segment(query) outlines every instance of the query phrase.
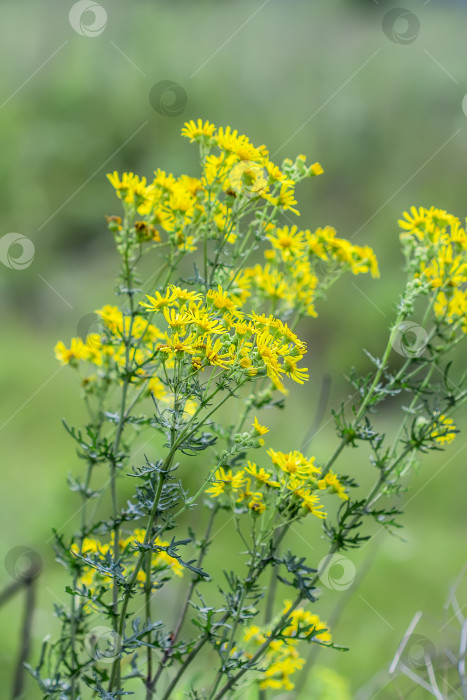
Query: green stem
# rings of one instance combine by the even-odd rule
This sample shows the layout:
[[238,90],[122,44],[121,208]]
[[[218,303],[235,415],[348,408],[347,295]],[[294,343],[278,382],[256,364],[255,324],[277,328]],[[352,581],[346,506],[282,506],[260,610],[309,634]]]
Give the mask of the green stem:
[[[146,548],[150,541],[160,499],[162,493],[163,485],[175,451],[172,448],[161,470],[159,480],[144,539],[143,544]],[[144,559],[147,554],[147,550],[143,549],[138,558],[134,569],[123,598],[121,611],[118,624],[118,634],[121,640],[123,640],[127,609],[133,590],[135,584]],[[114,689],[118,676],[119,658],[117,656],[112,665],[109,686],[109,692]]]
[[[123,278],[126,285],[130,310],[130,322],[127,336],[125,338],[125,328],[122,329],[122,338],[125,345],[125,375],[123,381],[121,400],[119,415],[119,421],[112,449],[112,455],[110,485],[113,517],[114,521],[113,534],[114,539],[113,546],[113,553],[114,563],[117,564],[120,554],[119,546],[120,530],[117,520],[118,516],[118,505],[116,479],[117,475],[117,454],[126,421],[126,402],[131,374],[130,355],[134,317],[134,305],[132,283],[132,265],[129,255],[129,243],[125,249]],[[117,582],[114,578],[112,590],[113,614],[113,627],[116,634],[118,630],[118,602],[119,590]],[[120,656],[117,656],[114,663],[115,673],[117,684],[120,685]]]
[[259,648],[249,661],[248,667],[242,669],[229,679],[214,697],[213,700],[221,700],[225,695],[240,679],[249,669],[249,668],[259,660],[275,638],[285,625],[290,615],[299,605],[302,599],[302,594],[300,593],[285,614],[282,615],[280,619],[271,632],[270,636],[265,641]]
[[181,677],[184,673],[187,668],[201,650],[208,640],[208,636],[204,636],[195,646],[185,660],[181,666],[164,694],[160,700],[169,700],[172,696],[172,692],[178,683]]
[[[371,399],[385,369],[392,347],[395,338],[400,324],[405,315],[401,310],[397,316],[395,323],[391,331],[380,365],[352,423],[352,428],[355,428],[364,414],[369,402]],[[339,445],[322,471],[323,476],[328,473],[330,469],[350,440],[346,435],[341,441]]]
[[[151,593],[152,583],[151,570],[152,560],[151,553],[147,551],[146,570],[145,601],[145,607],[146,627],[149,627],[151,623]],[[152,648],[148,643],[147,650],[146,688],[146,700],[152,700],[154,691],[151,683],[152,675]]]
[[[152,682],[152,688],[154,690],[161,675],[166,666],[165,665],[167,661],[170,657],[184,622],[187,611],[195,588],[201,579],[197,576],[192,578],[177,622],[171,638],[171,646],[165,651],[157,672]],[[210,542],[210,537],[215,517],[218,511],[218,506],[212,508],[204,536],[201,544],[200,553],[196,564],[196,568],[200,569],[209,546]]]

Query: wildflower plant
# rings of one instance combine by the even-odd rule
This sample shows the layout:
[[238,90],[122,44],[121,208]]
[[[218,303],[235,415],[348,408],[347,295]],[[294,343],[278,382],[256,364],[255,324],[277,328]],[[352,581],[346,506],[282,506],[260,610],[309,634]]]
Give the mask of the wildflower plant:
[[[294,688],[294,676],[304,668],[303,647],[312,644],[340,648],[317,609],[320,569],[335,552],[357,547],[370,536],[372,520],[390,529],[398,526],[397,496],[418,453],[447,448],[458,432],[451,416],[465,400],[465,391],[451,379],[449,357],[466,332],[466,234],[457,218],[438,209],[414,209],[400,222],[408,279],[386,347],[367,376],[350,375],[354,396],[333,413],[338,440],[334,453],[309,455],[290,444],[277,444],[262,419],[265,408],[283,409],[287,402],[287,385],[307,383],[306,343],[295,330],[303,318],[316,316],[319,302],[343,273],[379,275],[374,251],[338,237],[334,228],[302,229],[288,220],[299,215],[294,189],[299,181],[322,174],[320,163],[307,165],[304,155],[274,165],[265,146],[257,147],[235,131],[198,120],[185,124],[181,134],[199,146],[201,176],[174,176],[158,169],[152,182],[131,173],[108,175],[124,211],[107,219],[121,262],[116,303],[98,309],[99,331],[55,346],[56,358],[76,371],[88,412],[87,424],[78,429],[65,424],[85,465],[84,474],[69,481],[78,498],[79,524],[74,533],[56,532],[57,558],[69,571],[70,606],[55,608],[61,628],[57,640],[45,643],[33,673],[45,697],[78,699],[96,697],[109,699],[131,694],[140,699],[185,697],[220,700],[255,685],[261,696]],[[233,525],[241,562],[219,579],[209,545],[219,519]],[[374,486],[363,496],[354,477],[336,472],[339,455],[364,443],[369,447]],[[288,531],[306,520],[330,543],[325,563],[306,560]],[[399,396],[404,400],[397,435],[385,436],[373,423],[380,404]],[[422,350],[414,349],[400,331],[419,312],[426,331]],[[155,273],[143,291],[137,272],[142,256],[152,256]]]

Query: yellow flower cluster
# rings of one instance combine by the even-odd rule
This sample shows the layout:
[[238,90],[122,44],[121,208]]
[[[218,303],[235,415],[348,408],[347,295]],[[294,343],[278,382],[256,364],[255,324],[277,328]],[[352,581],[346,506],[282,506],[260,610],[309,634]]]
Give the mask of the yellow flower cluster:
[[434,430],[430,433],[430,437],[437,442],[441,444],[449,444],[454,440],[457,431],[452,419],[442,414],[435,416],[437,425]]
[[[285,639],[276,639],[272,641],[267,649],[264,659],[261,663],[262,669],[259,684],[259,689],[292,690],[294,685],[290,678],[294,673],[302,668],[305,662],[296,649],[298,642],[294,637],[301,636],[310,636],[321,643],[329,643],[333,640],[325,625],[318,616],[307,611],[302,608],[298,608],[291,612],[288,624],[282,633]],[[271,634],[271,629],[262,629],[256,625],[250,625],[244,632],[244,643],[259,647],[266,641]],[[290,600],[285,600],[282,615],[286,615],[292,604]],[[244,652],[245,658],[250,658],[254,655],[248,650]]]
[[227,371],[230,375],[253,377],[259,374],[268,376],[277,388],[283,389],[281,378],[284,374],[300,384],[308,378],[306,370],[296,367],[306,351],[306,345],[281,321],[272,317],[261,317],[255,314],[244,314],[241,309],[241,300],[227,292],[219,285],[217,289],[209,290],[205,296],[169,285],[165,295],[147,296],[147,301],[141,303],[151,317],[162,309],[168,329],[165,333],[165,342],[156,344],[155,349],[169,362],[189,362],[193,372],[201,371],[208,366],[217,366]]
[[[306,346],[287,325],[276,318],[242,313],[241,300],[220,287],[208,291],[205,296],[170,284],[163,295],[157,291],[140,302],[144,315],[124,316],[116,306],[105,306],[97,311],[104,325],[102,335],[90,333],[85,342],[79,338],[73,338],[69,349],[60,341],[55,348],[56,358],[66,364],[84,360],[99,366],[111,366],[119,372],[124,372],[128,361],[133,369],[134,382],[149,382],[148,388],[158,398],[166,397],[166,392],[161,377],[167,378],[167,369],[183,367],[188,376],[202,371],[207,367],[218,367],[240,382],[245,378],[267,375],[278,390],[285,391],[281,378],[286,375],[299,384],[308,379],[307,370],[298,366],[306,351]],[[132,339],[127,358],[125,341],[131,334]],[[157,314],[160,319],[160,327],[152,321]]]
[[[117,366],[122,367],[126,364],[125,349],[123,338],[129,334],[131,328],[131,335],[143,345],[150,346],[165,337],[159,329],[140,315],[135,315],[132,319],[121,312],[117,306],[106,305],[100,309],[96,309],[96,313],[103,321],[103,333],[90,333],[84,342],[81,338],[72,338],[68,349],[61,340],[55,345],[55,354],[58,360],[64,364],[72,364],[78,361],[87,361],[101,367],[107,359],[111,358]],[[130,360],[139,364],[144,361],[145,356],[142,350],[135,347],[131,349]]]
[[267,452],[273,465],[265,468],[249,461],[245,467],[234,472],[230,469],[218,468],[215,473],[213,485],[205,491],[213,498],[222,497],[225,503],[236,507],[245,502],[253,513],[262,514],[270,504],[273,510],[283,514],[287,513],[292,517],[309,513],[321,519],[327,516],[320,501],[319,492],[324,491],[336,494],[343,500],[349,499],[343,486],[336,475],[330,471],[321,476],[321,468],[315,466],[315,457],[307,458],[298,451],[284,453],[269,449]]
[[[263,234],[270,246],[265,252],[266,264],[246,268],[243,272],[232,270],[228,282],[244,302],[255,291],[255,298],[272,303],[271,310],[316,316],[315,297],[326,290],[320,290],[318,283],[323,276],[325,282],[334,281],[342,271],[351,270],[353,274],[371,272],[372,276],[378,276],[378,264],[371,248],[354,245],[347,240],[338,238],[334,229],[328,226],[313,231],[276,225],[280,213],[290,211],[298,215],[295,196],[295,185],[305,178],[321,174],[324,170],[318,162],[307,167],[305,156],[300,155],[293,161],[287,157],[279,167],[271,161],[266,147],[253,145],[248,137],[227,126],[218,128],[209,122],[199,119],[185,123],[181,134],[200,146],[202,171],[199,178],[184,175],[177,177],[157,169],[152,183],[132,173],[108,174],[109,179],[127,209],[144,219],[129,226],[137,241],[162,241],[183,252],[194,251],[202,239],[205,252],[208,240],[217,240],[218,251],[224,251],[224,243],[235,244],[239,239],[238,254],[243,253],[244,240],[250,235],[252,214],[257,206],[258,223],[254,235],[257,241]],[[121,225],[114,222],[117,217],[111,217],[113,230],[121,230]],[[247,216],[247,232],[243,231],[241,221]]]
[[[251,200],[260,201],[261,205],[272,207],[274,212],[291,210],[298,215],[294,193],[296,183],[304,178],[320,174],[324,171],[318,162],[306,167],[305,156],[299,156],[294,163],[287,158],[280,168],[271,161],[265,146],[255,147],[245,135],[240,135],[228,126],[217,129],[214,125],[199,119],[196,123],[192,120],[183,126],[182,135],[200,144],[202,159],[202,171],[200,179],[184,175],[177,177],[159,169],[151,182],[130,172],[107,174],[125,208],[143,218],[132,225],[136,240],[160,242],[163,234],[171,245],[182,251],[189,252],[196,250],[196,243],[201,239],[217,239],[232,244],[237,240],[238,222],[245,210],[251,210]],[[109,227],[118,233],[122,228],[119,217],[109,217]]]
[[57,359],[64,364],[69,364],[81,360],[90,361],[97,365],[102,365],[102,355],[99,349],[100,341],[98,334],[89,334],[85,342],[80,338],[75,337],[71,339],[70,347],[68,349],[62,341],[57,342],[54,350]]
[[[134,569],[137,560],[140,554],[139,550],[134,547],[135,543],[143,544],[146,533],[145,529],[136,529],[129,537],[119,540],[120,562],[122,569],[121,574],[126,577],[130,576]],[[163,550],[152,554],[151,568],[152,572],[152,585],[155,590],[162,585],[160,576],[170,573],[181,577],[183,573],[183,567],[176,558],[171,557]],[[81,553],[77,544],[72,544],[71,551],[75,554],[81,554],[90,558],[104,561],[106,554],[114,551],[113,538],[110,543],[101,543],[98,539],[84,538]],[[82,574],[77,583],[80,588],[85,587],[92,595],[98,587],[107,585],[112,582],[112,578],[103,574],[92,566],[84,566]],[[137,580],[142,588],[146,582],[146,571],[140,570],[137,575]],[[156,537],[153,544],[157,546],[165,547],[169,545],[169,541],[163,541]]]
[[354,245],[345,239],[338,238],[334,229],[330,225],[312,232],[308,230],[299,230],[297,226],[274,227],[270,224],[265,235],[271,246],[264,253],[267,262],[245,269],[242,278],[236,283],[248,294],[253,288],[260,298],[272,301],[274,309],[280,303],[281,309],[304,313],[310,316],[317,316],[314,304],[320,275],[325,281],[327,276],[332,282],[337,275],[346,270],[350,270],[354,275],[370,272],[373,277],[379,276],[377,260],[371,248]]
[[132,173],[124,173],[120,177],[117,171],[107,176],[115,189],[118,197],[144,219],[135,223],[136,232],[151,231],[151,235],[146,237],[157,242],[161,240],[160,229],[168,235],[170,241],[179,249],[190,251],[195,249],[193,236],[186,234],[186,229],[198,226],[205,211],[202,201],[202,184],[198,179],[185,175],[176,178],[171,174],[167,174],[161,170],[156,170],[154,180],[148,185],[146,178],[142,178]]
[[463,331],[467,333],[467,291],[465,287],[467,280],[467,239],[466,232],[458,218],[443,210],[432,207],[430,209],[411,207],[410,212],[405,212],[399,223],[402,230],[401,238],[414,262],[416,275],[428,288],[438,290],[434,306],[435,315],[449,323],[459,321],[462,325]]
[[300,155],[294,164],[289,158],[283,162],[281,170],[270,160],[267,148],[263,145],[255,147],[245,135],[241,135],[230,127],[216,129],[214,125],[199,119],[196,124],[193,120],[183,126],[182,135],[201,144],[202,152],[206,159],[203,181],[207,187],[219,182],[224,192],[234,198],[240,195],[253,196],[260,196],[282,210],[292,209],[295,204],[294,189],[297,176],[302,177],[322,174],[323,170],[318,162],[307,168],[305,156]]

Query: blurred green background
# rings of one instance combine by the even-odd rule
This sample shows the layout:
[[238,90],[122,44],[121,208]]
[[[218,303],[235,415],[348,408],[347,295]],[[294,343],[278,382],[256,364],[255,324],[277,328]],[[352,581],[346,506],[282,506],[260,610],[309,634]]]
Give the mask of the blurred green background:
[[[467,88],[466,3],[404,1],[409,14],[390,27],[385,19],[392,3],[230,0],[101,2],[107,13],[106,29],[92,37],[81,35],[69,25],[70,1],[19,0],[3,3],[1,12],[0,137],[0,237],[14,231],[33,240],[35,260],[23,271],[0,264],[1,356],[0,430],[2,471],[0,562],[14,546],[31,546],[44,559],[34,631],[36,643],[54,628],[50,610],[55,602],[65,601],[64,578],[51,550],[51,527],[67,529],[78,502],[65,485],[67,473],[78,474],[81,465],[59,420],[77,424],[84,417],[73,372],[59,368],[52,353],[55,340],[76,335],[85,316],[113,298],[116,257],[103,215],[120,212],[105,173],[126,168],[150,177],[154,168],[197,174],[197,149],[179,136],[184,120],[200,117],[239,129],[257,143],[265,143],[276,161],[302,153],[323,165],[326,175],[298,186],[302,228],[331,224],[345,237],[374,248],[380,261],[381,280],[347,277],[333,289],[318,318],[302,330],[309,339],[310,382],[292,397],[295,402],[285,426],[280,415],[269,419],[275,449],[294,449],[313,419],[324,374],[332,374],[331,407],[350,392],[343,375],[354,365],[362,371],[368,366],[363,347],[375,354],[382,351],[404,277],[396,221],[411,204],[445,208],[463,218],[466,214]],[[371,550],[374,562],[334,629],[335,642],[352,647],[350,653],[322,652],[319,661],[347,678],[352,698],[373,698],[372,677],[387,668],[416,609],[439,615],[449,587],[465,562],[465,437],[460,435],[446,453],[428,454],[405,496],[404,542],[381,534],[353,559],[358,573]],[[21,622],[21,601],[19,597],[0,609],[0,697],[9,698]],[[152,86],[167,79],[183,87],[188,101],[176,117],[156,112],[148,100]],[[363,456],[353,451],[339,467],[366,484],[373,478]],[[313,566],[322,548],[318,528],[296,534]],[[328,456],[337,441],[328,422],[313,443],[313,454]],[[324,588],[320,610],[329,617],[341,594]],[[12,582],[7,569],[0,567],[0,588]],[[40,697],[32,683],[24,696],[31,700]],[[390,427],[396,418],[389,412],[384,418]],[[390,686],[377,697],[393,697]],[[465,428],[465,415],[455,422]]]

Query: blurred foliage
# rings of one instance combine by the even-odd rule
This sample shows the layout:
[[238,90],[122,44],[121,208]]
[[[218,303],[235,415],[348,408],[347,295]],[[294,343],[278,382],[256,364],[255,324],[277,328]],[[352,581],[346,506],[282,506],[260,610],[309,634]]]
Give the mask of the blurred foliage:
[[351,696],[348,682],[331,669],[323,666],[316,666],[310,674],[306,689],[307,696],[309,700],[351,700]]
[[[467,47],[465,43],[465,4],[411,0],[403,5],[419,18],[420,32],[410,44],[397,44],[382,32],[383,15],[395,4],[344,0],[319,4],[296,0],[292,8],[281,0],[222,2],[206,0],[103,2],[109,16],[105,32],[93,39],[76,34],[67,20],[71,2],[19,0],[2,5],[0,97],[0,185],[1,235],[14,230],[33,239],[37,252],[33,264],[20,272],[0,265],[1,355],[0,431],[2,440],[3,492],[1,558],[15,545],[33,545],[45,560],[34,633],[38,641],[51,630],[50,611],[63,586],[62,574],[51,553],[50,530],[72,519],[77,506],[65,486],[66,475],[80,468],[60,421],[64,414],[71,423],[80,423],[78,388],[71,373],[57,367],[52,350],[55,340],[76,334],[80,319],[113,298],[115,259],[103,216],[119,210],[104,173],[127,168],[148,175],[157,167],[177,173],[196,169],[196,150],[178,137],[183,121],[200,116],[220,125],[229,124],[268,146],[275,159],[300,153],[322,163],[326,174],[298,188],[302,228],[334,224],[339,234],[373,246],[380,260],[381,281],[346,279],[332,290],[327,304],[311,327],[309,365],[314,382],[293,397],[297,402],[297,420],[291,426],[272,425],[275,446],[286,431],[291,441],[301,439],[314,418],[323,375],[332,371],[331,406],[350,391],[342,376],[355,363],[360,369],[368,365],[362,347],[375,354],[383,347],[403,276],[395,221],[410,204],[435,205],[465,217],[466,115],[462,108]],[[327,656],[321,660],[349,678],[353,691],[389,663],[415,609],[438,608],[463,562],[465,505],[462,444],[462,435],[448,453],[428,456],[407,497],[405,543],[379,535],[376,562],[342,617],[334,637],[357,652]],[[3,634],[0,640],[0,674],[9,680],[16,655],[21,611],[19,599],[0,610]],[[149,103],[151,86],[166,79],[182,84],[189,98],[185,110],[175,118],[158,114]],[[316,453],[334,439],[331,425],[325,423],[310,448]],[[360,451],[347,467],[364,485],[368,477]],[[320,546],[300,531],[305,553],[317,557]],[[326,593],[330,612],[338,600],[337,591]],[[9,681],[3,682],[0,697],[9,697]],[[0,574],[0,586],[9,581],[7,572]]]

